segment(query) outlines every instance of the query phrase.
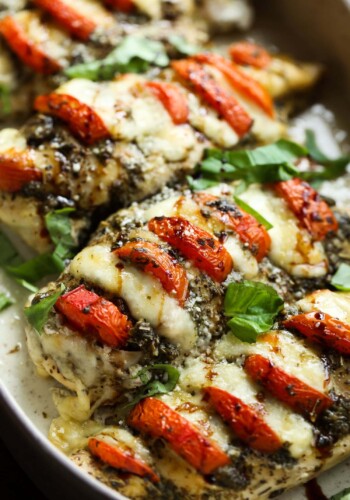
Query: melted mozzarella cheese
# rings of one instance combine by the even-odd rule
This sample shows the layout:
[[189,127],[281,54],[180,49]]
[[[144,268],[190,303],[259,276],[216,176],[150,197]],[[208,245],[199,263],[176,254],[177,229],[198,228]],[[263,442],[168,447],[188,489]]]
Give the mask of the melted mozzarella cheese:
[[74,79],[62,85],[56,92],[63,94],[68,94],[90,107],[100,116],[113,138],[130,142],[135,141],[140,149],[147,157],[160,155],[170,162],[182,161],[188,157],[189,153],[197,144],[194,132],[190,126],[186,124],[179,126],[174,124],[169,114],[161,103],[149,90],[145,89],[145,79],[135,75],[128,75],[114,82],[98,83],[81,79]]
[[72,3],[68,0],[65,2],[74,9],[77,13],[90,20],[94,22],[97,26],[97,28],[108,28],[114,25],[115,23],[113,16],[101,5],[101,3],[95,0],[74,0],[74,3]]
[[[211,365],[200,360],[196,359],[187,364],[181,375],[180,384],[185,390],[199,390],[208,386],[215,386],[232,394],[248,405],[255,405],[261,408],[261,403],[257,400],[258,386],[251,381],[243,369],[233,364],[224,363]],[[288,443],[289,449],[292,455],[297,458],[306,453],[313,441],[312,427],[304,419],[273,399],[267,397],[263,404],[264,408],[264,418],[271,428],[276,432],[283,442]]]
[[342,321],[350,324],[350,292],[333,292],[329,290],[320,290],[314,292],[298,302],[299,307],[306,313],[314,311],[319,311],[328,314],[333,317]]
[[323,276],[327,273],[328,265],[327,259],[321,242],[313,242],[307,230],[300,228],[298,220],[288,208],[284,200],[276,195],[272,190],[264,189],[263,191],[260,186],[254,185],[242,194],[241,198],[251,206],[271,223],[274,226],[268,231],[271,238],[271,247],[269,256],[274,264],[284,269],[294,276],[305,278],[315,278]]
[[162,335],[180,346],[185,350],[189,350],[194,344],[197,336],[195,326],[188,311],[179,306],[177,301],[166,293],[157,279],[128,265],[123,265],[123,269],[117,268],[118,260],[108,247],[99,245],[87,247],[75,257],[70,265],[69,270],[75,277],[83,278],[107,291],[122,297],[127,304],[134,318],[138,320],[143,319],[147,321]]
[[162,0],[133,0],[133,2],[138,9],[153,19],[160,19],[162,15]]
[[26,139],[22,133],[18,130],[13,128],[5,128],[0,131],[0,153],[4,153],[11,150],[18,152],[24,152],[27,148],[27,144]]
[[303,91],[315,85],[317,81],[320,77],[322,72],[322,65],[295,62],[286,58],[278,57],[274,57],[269,65],[265,68],[261,69],[257,69],[251,66],[242,66],[242,69],[263,85],[274,98],[279,98],[296,91]]
[[298,378],[323,393],[327,384],[324,366],[320,358],[309,346],[305,347],[303,341],[297,338],[289,332],[283,330],[270,333],[259,337],[256,343],[251,344],[241,341],[230,333],[223,337],[217,344],[215,351],[216,356],[220,359],[234,359],[243,355],[255,354],[260,354],[270,359],[277,366],[284,370],[285,372]]
[[20,26],[24,29],[26,35],[29,41],[39,48],[52,59],[56,61],[63,66],[67,65],[72,43],[70,37],[63,31],[55,27],[56,26],[45,21],[45,24],[42,23],[40,13],[36,11],[23,11],[15,15],[15,20],[19,22]]

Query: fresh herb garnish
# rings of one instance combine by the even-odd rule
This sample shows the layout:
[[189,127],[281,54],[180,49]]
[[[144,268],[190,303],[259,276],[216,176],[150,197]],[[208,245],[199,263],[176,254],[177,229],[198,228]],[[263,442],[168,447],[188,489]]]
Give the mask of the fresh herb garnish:
[[178,370],[171,365],[165,364],[154,364],[156,365],[151,365],[144,368],[138,372],[135,378],[139,378],[143,385],[135,392],[131,401],[124,405],[124,409],[133,406],[143,399],[160,394],[166,394],[174,390],[177,384],[180,374]]
[[[191,189],[198,190],[205,189],[220,182],[241,180],[236,190],[236,194],[241,194],[251,183],[264,183],[288,180],[295,177],[299,177],[307,181],[312,182],[335,179],[343,174],[350,160],[350,156],[345,156],[332,160],[325,156],[318,148],[312,131],[307,131],[307,149],[289,140],[280,140],[273,144],[250,150],[226,151],[214,149],[208,150],[205,158],[198,166],[196,172],[201,177],[197,178],[188,177],[188,181]],[[301,171],[293,164],[297,159],[308,155],[323,166],[309,171]]]
[[350,163],[350,155],[344,155],[336,159],[331,159],[324,154],[319,148],[316,141],[315,133],[311,130],[306,130],[306,145],[310,157],[323,167],[314,171],[303,172],[303,179],[311,181],[319,181],[335,179],[345,173],[347,165]]
[[331,496],[330,500],[350,500],[350,488],[346,488],[338,493],[332,496]]
[[171,35],[168,39],[169,43],[181,54],[186,55],[192,55],[199,52],[200,51],[199,47],[195,45],[190,43],[186,38],[180,35]]
[[131,35],[124,38],[122,42],[107,56],[103,59],[73,66],[65,70],[65,74],[71,78],[84,78],[95,81],[112,79],[117,73],[141,73],[147,71],[151,65],[162,67],[168,66],[169,60],[164,47],[161,42],[135,35]]
[[47,321],[49,314],[51,310],[54,306],[58,299],[65,291],[65,287],[62,283],[59,289],[54,293],[42,299],[28,307],[27,306],[24,310],[25,315],[29,323],[34,327],[36,331],[40,334],[42,333],[43,327]]
[[283,300],[271,286],[260,283],[246,280],[240,283],[230,283],[227,289],[224,302],[224,311],[226,316],[232,318],[228,321],[228,325],[235,336],[245,342],[255,342],[259,334],[269,331],[273,325],[276,317],[283,308],[284,303]]
[[342,262],[336,272],[333,276],[331,281],[331,285],[337,289],[343,291],[350,291],[350,265],[343,263]]
[[3,115],[5,115],[10,114],[12,110],[11,97],[11,91],[8,85],[4,84],[0,84],[0,110]]
[[14,302],[9,296],[4,293],[0,293],[0,311],[2,311],[13,304],[14,304]]
[[237,196],[234,196],[234,199],[237,205],[243,209],[243,210],[251,215],[261,224],[268,230],[274,227],[273,226],[273,225],[265,219],[262,215],[249,205]]
[[[219,182],[241,180],[241,185],[237,192],[241,192],[253,183],[261,183],[288,180],[299,175],[299,170],[292,164],[295,160],[307,154],[307,151],[301,146],[288,140],[281,140],[273,144],[250,150],[229,151],[225,151],[213,149],[207,151],[206,157],[196,170],[203,176],[199,181],[204,181],[212,185]],[[197,188],[203,189],[203,182],[196,185],[196,181],[192,179],[191,184]]]
[[26,280],[17,278],[16,281],[19,284],[24,288],[25,288],[31,292],[35,293],[36,292],[40,289],[34,285]]
[[64,270],[66,259],[73,257],[76,245],[73,239],[71,221],[69,215],[75,210],[71,208],[64,208],[48,213],[45,217],[45,223],[53,242],[56,246],[53,253],[46,253],[35,257],[29,260],[24,262],[11,242],[4,234],[0,232],[0,266],[4,267],[7,272],[16,278],[18,283],[31,291],[36,291],[36,287],[32,284],[49,275],[61,272]]

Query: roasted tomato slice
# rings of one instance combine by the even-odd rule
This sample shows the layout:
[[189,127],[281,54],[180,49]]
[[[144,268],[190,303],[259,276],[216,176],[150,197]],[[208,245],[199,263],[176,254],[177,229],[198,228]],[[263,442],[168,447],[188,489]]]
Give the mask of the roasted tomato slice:
[[236,232],[241,241],[248,244],[251,251],[259,262],[268,254],[271,244],[271,240],[266,228],[259,223],[253,216],[247,213],[239,207],[229,203],[227,200],[223,200],[210,194],[203,192],[198,192],[193,195],[194,201],[199,205],[203,213],[211,216],[222,222],[226,228]]
[[106,464],[116,469],[129,473],[144,477],[155,483],[159,482],[161,480],[146,463],[135,457],[131,450],[129,451],[123,449],[119,447],[117,442],[113,443],[113,444],[97,436],[89,439],[88,444],[89,449],[92,454]]
[[44,74],[51,74],[60,71],[61,65],[56,61],[50,57],[37,45],[29,38],[20,23],[13,16],[6,16],[0,20],[0,32],[5,38],[7,43],[24,64],[25,64],[32,68],[36,72]]
[[149,221],[148,226],[150,230],[159,236],[162,240],[167,242],[182,253],[185,257],[193,261],[195,266],[208,274],[214,280],[220,282],[224,281],[233,268],[233,262],[230,255],[222,244],[212,235],[199,227],[194,225],[183,217],[157,217]]
[[302,414],[313,421],[325,410],[330,407],[333,403],[332,399],[293,376],[288,374],[281,369],[277,367],[268,359],[260,355],[256,354],[248,357],[245,363],[245,368],[249,375],[256,381],[260,383],[278,399],[288,405],[295,411]]
[[151,274],[157,278],[161,283],[163,287],[169,294],[173,294],[182,306],[187,298],[188,288],[188,281],[186,273],[183,267],[172,257],[165,251],[156,244],[145,241],[134,241],[128,243],[115,251],[119,258],[123,260],[130,261],[143,269],[146,273]]
[[272,59],[269,53],[262,47],[253,43],[246,41],[241,42],[231,45],[229,51],[231,56],[234,62],[241,65],[247,65],[255,67],[261,69],[267,67],[271,63]]
[[134,9],[134,2],[131,0],[104,0],[106,4],[110,6],[123,12],[128,13],[132,12]]
[[64,28],[73,35],[81,40],[87,41],[97,26],[95,22],[91,19],[90,19],[74,7],[74,2],[69,3],[64,0],[34,0],[34,3],[39,7],[46,11]]
[[66,122],[73,134],[87,144],[92,144],[100,140],[110,137],[110,133],[100,117],[92,108],[69,95],[52,93],[48,95],[38,96],[35,100],[34,107],[37,111],[57,117]]
[[36,168],[35,167],[33,162],[28,153],[19,153],[14,151],[4,154],[0,154],[0,190],[11,193],[19,191],[25,185],[32,181],[42,181],[42,171]]
[[325,313],[319,312],[309,312],[311,313],[302,314],[295,316],[284,322],[284,325],[288,328],[294,328],[311,340],[321,344],[324,344],[346,355],[350,355],[350,326],[337,319]]
[[283,445],[280,439],[264,420],[259,411],[252,407],[246,404],[240,399],[226,391],[216,387],[208,387],[204,389],[205,399],[212,405],[222,418],[226,421],[237,436],[248,445],[252,448],[265,453],[272,453],[278,450]]
[[59,312],[69,321],[67,322],[83,334],[85,333],[99,339],[101,342],[113,347],[121,347],[127,342],[132,325],[127,316],[121,313],[117,306],[96,294],[87,290],[83,285],[61,296],[56,303],[55,308]]
[[227,465],[230,461],[229,457],[213,442],[207,438],[196,428],[188,421],[177,412],[161,401],[154,398],[146,398],[136,405],[130,414],[127,422],[134,428],[155,438],[161,438],[167,441],[174,451],[183,458],[197,470],[205,475],[211,474],[217,469],[222,466]]
[[225,90],[221,88],[202,66],[202,65],[191,59],[172,61],[172,67],[178,74],[182,78],[192,85],[193,89],[197,93],[227,121],[240,138],[248,133],[253,123],[252,119],[249,115],[236,99],[228,94]]
[[146,85],[163,105],[171,117],[174,123],[178,125],[186,123],[188,120],[188,114],[189,112],[186,98],[174,84],[163,82],[153,81],[155,82],[147,82]]
[[243,94],[249,99],[251,100],[267,113],[269,116],[274,117],[274,107],[272,99],[269,93],[261,84],[245,73],[233,63],[230,62],[220,55],[208,53],[204,53],[193,56],[196,61],[214,66],[221,72],[235,89]]
[[298,178],[287,181],[279,182],[275,184],[275,188],[278,194],[284,198],[290,209],[310,233],[314,240],[319,241],[323,240],[331,232],[337,231],[338,227],[338,223],[332,211],[325,201],[323,201],[315,189],[311,187],[308,183]]

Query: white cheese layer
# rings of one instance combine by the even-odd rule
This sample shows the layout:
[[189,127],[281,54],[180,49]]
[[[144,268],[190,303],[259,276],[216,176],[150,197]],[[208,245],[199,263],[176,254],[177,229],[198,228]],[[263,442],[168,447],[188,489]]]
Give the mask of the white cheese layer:
[[49,57],[57,62],[62,66],[66,66],[68,62],[68,58],[70,54],[72,42],[69,36],[63,31],[59,29],[53,24],[47,22],[43,23],[41,19],[41,14],[37,11],[23,11],[18,13],[14,17],[15,21],[18,22],[28,38],[28,41],[33,44],[41,50]]
[[143,319],[149,322],[159,333],[185,350],[189,350],[194,345],[197,336],[195,326],[188,312],[179,305],[177,301],[166,293],[157,279],[138,270],[132,266],[124,265],[122,269],[117,268],[118,259],[107,246],[97,245],[86,248],[75,257],[70,265],[69,270],[75,277],[85,279],[109,292],[117,295],[124,299],[128,306],[133,317],[138,320]]
[[350,324],[350,292],[333,292],[329,290],[318,290],[307,296],[298,302],[298,304],[302,311],[306,313],[315,311],[319,311],[328,314],[333,317],[346,323]]
[[105,83],[98,83],[82,79],[74,79],[62,85],[55,93],[68,94],[92,108],[99,116],[107,127],[113,138],[130,142],[135,141],[144,154],[148,157],[160,155],[170,162],[182,161],[188,157],[189,153],[197,144],[194,132],[189,125],[175,125],[167,111],[162,104],[145,86],[146,80],[136,75],[127,75],[116,81]]
[[289,449],[293,457],[297,458],[307,453],[313,441],[312,428],[304,419],[273,399],[268,397],[262,404],[256,397],[259,390],[258,386],[251,381],[243,369],[233,364],[224,363],[211,365],[196,359],[189,362],[181,375],[180,384],[186,391],[199,390],[209,386],[217,387],[228,392],[241,400],[248,405],[256,405],[259,409],[263,404],[263,418],[267,423],[276,433],[280,437],[282,441],[288,443]]
[[297,219],[294,215],[288,208],[284,200],[276,195],[272,190],[266,189],[262,190],[260,186],[256,185],[252,185],[249,189],[239,196],[272,224],[273,228],[268,231],[271,238],[271,247],[269,256],[274,264],[284,269],[289,273],[294,276],[302,278],[316,278],[324,276],[327,272],[328,266],[327,258],[322,245],[320,242],[313,242],[307,230],[301,228]]
[[242,355],[256,354],[260,354],[268,358],[277,366],[289,374],[296,377],[321,392],[324,392],[327,386],[326,376],[324,366],[320,358],[309,346],[305,346],[303,341],[297,338],[289,332],[283,330],[279,331],[272,331],[265,335],[258,337],[257,342],[252,344],[240,341],[231,332],[218,341],[215,351],[215,355],[220,359],[234,359]]

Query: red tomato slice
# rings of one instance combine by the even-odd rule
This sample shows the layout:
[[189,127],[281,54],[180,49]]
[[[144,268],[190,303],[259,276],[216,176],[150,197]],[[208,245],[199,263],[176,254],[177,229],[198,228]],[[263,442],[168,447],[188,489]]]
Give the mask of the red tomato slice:
[[13,193],[22,189],[22,187],[32,181],[42,181],[42,171],[36,168],[35,167],[33,162],[28,153],[19,153],[14,151],[13,153],[9,152],[5,154],[0,154],[0,190],[3,191]]
[[243,94],[249,99],[253,101],[270,116],[273,118],[275,114],[273,102],[271,97],[267,90],[257,81],[245,73],[233,63],[230,62],[220,55],[208,53],[194,55],[194,59],[199,62],[211,65],[217,68],[227,79],[234,88]]
[[262,47],[253,43],[245,41],[233,44],[230,48],[229,51],[232,58],[237,64],[245,65],[249,65],[261,69],[267,67],[271,63],[272,59],[269,53]]
[[134,4],[132,0],[105,0],[105,3],[110,6],[123,12],[128,13],[132,12],[134,9]]
[[171,117],[173,121],[176,125],[187,123],[189,111],[186,98],[180,91],[176,85],[169,83],[155,81],[153,82],[147,82],[146,85],[152,92],[155,96],[163,105]]
[[205,398],[215,409],[219,414],[229,425],[236,435],[250,447],[264,453],[272,453],[278,450],[283,445],[280,439],[264,420],[259,411],[252,407],[246,404],[241,400],[228,392],[216,387],[208,387],[204,389]]
[[143,269],[146,273],[151,274],[159,280],[166,291],[175,295],[180,304],[183,305],[187,297],[188,291],[188,281],[186,273],[183,267],[171,256],[157,245],[153,243],[145,241],[133,241],[114,251],[120,259],[130,261]]
[[106,464],[116,469],[143,477],[147,478],[154,483],[158,483],[160,479],[145,462],[137,458],[131,452],[119,448],[117,444],[111,444],[98,437],[89,438],[88,445],[89,449],[92,454],[97,457]]
[[59,312],[65,317],[72,326],[82,333],[90,334],[96,337],[102,342],[112,347],[121,347],[127,342],[132,325],[127,316],[121,313],[117,306],[85,288],[83,284],[81,286],[61,296],[56,303],[55,308]]
[[197,470],[204,475],[212,474],[215,470],[222,466],[227,465],[230,461],[229,457],[215,443],[203,436],[201,432],[177,412],[161,401],[151,397],[143,400],[135,406],[128,418],[128,423],[134,428],[155,438],[162,438],[167,441],[173,450],[183,458]]
[[333,403],[332,399],[293,376],[288,374],[281,369],[277,367],[268,359],[260,355],[256,354],[248,357],[244,366],[249,375],[256,381],[260,383],[278,399],[288,405],[295,411],[302,414],[313,421],[325,410],[330,407]]
[[199,269],[205,272],[214,280],[220,282],[224,281],[233,268],[233,262],[230,255],[222,244],[213,236],[209,233],[191,223],[182,217],[157,217],[149,221],[148,226],[150,230],[159,236],[162,240],[167,242],[182,253],[185,257],[193,261],[194,265]]
[[179,76],[191,84],[195,91],[213,108],[223,117],[240,137],[246,135],[252,127],[253,121],[249,115],[234,97],[229,95],[225,90],[221,88],[202,66],[198,63],[191,59],[172,61],[172,66]]
[[259,262],[266,256],[269,251],[271,244],[271,240],[266,228],[262,225],[251,215],[247,213],[239,207],[219,198],[204,192],[196,192],[193,196],[194,201],[200,206],[202,210],[223,223],[225,227],[237,233],[241,241],[248,244],[250,250]]
[[337,231],[338,227],[338,223],[332,211],[325,201],[323,201],[315,189],[314,189],[306,182],[298,178],[287,181],[279,182],[275,184],[275,188],[278,194],[285,199],[290,209],[310,233],[314,240],[319,241],[323,240],[331,232]]
[[346,355],[350,355],[350,326],[340,321],[325,313],[319,312],[312,312],[309,313],[297,315],[284,322],[284,325],[288,328],[294,328],[311,340],[321,344],[324,344]]
[[61,66],[58,62],[51,58],[37,45],[29,38],[20,23],[13,16],[6,16],[0,20],[0,32],[5,38],[7,43],[10,47],[21,60],[25,64],[32,68],[36,72],[44,74],[51,74],[60,71]]
[[66,122],[72,133],[84,142],[89,145],[106,138],[110,137],[110,133],[100,117],[92,108],[69,95],[52,93],[48,95],[39,96],[35,99],[34,108],[38,111],[47,114],[55,116]]
[[74,2],[69,3],[63,0],[34,0],[35,4],[47,12],[65,29],[80,40],[87,41],[93,32],[97,27],[96,23],[74,8]]

